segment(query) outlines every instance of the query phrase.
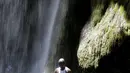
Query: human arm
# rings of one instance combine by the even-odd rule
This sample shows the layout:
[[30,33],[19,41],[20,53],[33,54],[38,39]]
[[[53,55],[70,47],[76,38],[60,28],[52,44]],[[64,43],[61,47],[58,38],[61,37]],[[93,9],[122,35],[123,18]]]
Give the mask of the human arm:
[[67,66],[66,69],[67,73],[72,73],[71,68],[70,70]]
[[55,69],[54,73],[58,73],[58,71],[59,70]]
[[70,69],[69,68],[68,73],[72,73]]

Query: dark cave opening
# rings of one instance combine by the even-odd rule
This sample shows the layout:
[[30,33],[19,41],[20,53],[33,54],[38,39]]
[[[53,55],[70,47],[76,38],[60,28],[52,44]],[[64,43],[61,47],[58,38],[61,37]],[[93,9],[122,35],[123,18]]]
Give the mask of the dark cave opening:
[[120,46],[116,46],[111,49],[115,49],[115,48],[117,49],[111,52],[111,53],[107,55],[102,57],[99,61],[99,65],[97,69],[96,68],[96,73],[129,73],[130,71],[130,52],[129,54],[130,50],[130,45],[129,47],[130,41],[130,37],[126,37],[123,42]]
[[79,43],[80,34],[82,29],[84,26],[86,22],[89,18],[91,14],[91,7],[90,7],[91,5],[90,0],[86,1],[87,0],[75,0],[75,3],[74,0],[69,2],[70,3],[69,6],[70,4],[69,8],[70,6],[69,10],[71,11],[69,11],[67,16],[67,20],[70,20],[65,23],[67,23],[66,28],[67,31],[65,32],[69,35],[68,36],[67,40],[68,48],[70,51],[71,56],[70,54],[70,60],[68,61],[68,65],[72,70],[73,72],[77,70],[78,68],[76,67],[78,67],[77,52],[78,47]]
[[61,57],[65,58],[66,62],[66,64],[70,69],[71,67],[72,71],[76,71],[77,68],[78,70],[77,66],[78,68],[77,52],[78,47],[79,43],[80,35],[82,29],[89,18],[91,14],[91,1],[89,0],[69,0],[68,4],[69,2],[68,7],[69,7],[67,13],[64,23],[64,30],[62,39],[60,41],[60,45],[59,43],[60,47],[59,49],[60,53],[60,57]]
[[[77,52],[78,47],[79,43],[80,35],[81,31],[84,26],[86,22],[89,18],[91,14],[91,7],[90,3],[91,4],[90,0],[86,1],[87,0],[76,0],[74,1],[76,2],[72,2],[75,0],[68,2],[71,4],[69,4],[70,6],[69,5],[70,9],[69,7],[70,12],[69,10],[68,15],[71,20],[72,17],[72,21],[66,23],[71,23],[67,25],[66,30],[68,30],[68,34],[69,34],[67,41],[68,39],[68,47],[69,45],[68,49],[69,48],[71,52],[71,60],[69,64],[70,67],[74,70],[76,70],[75,66],[76,67],[78,67]],[[70,5],[74,4],[73,5],[73,6]]]

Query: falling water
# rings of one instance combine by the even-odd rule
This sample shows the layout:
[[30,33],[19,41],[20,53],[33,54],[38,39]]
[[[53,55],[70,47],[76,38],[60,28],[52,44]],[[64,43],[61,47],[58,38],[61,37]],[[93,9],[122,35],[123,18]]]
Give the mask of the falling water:
[[46,69],[50,70],[47,65],[49,61],[48,60],[50,56],[50,52],[51,53],[57,50],[55,48],[53,45],[56,45],[56,40],[59,35],[62,24],[65,14],[66,7],[63,7],[67,5],[63,2],[67,0],[0,0],[0,73],[51,73],[46,70]]
[[[49,4],[48,8],[44,8],[44,9],[43,13],[46,14],[43,18],[44,19],[46,19],[42,21],[44,22],[40,24],[44,24],[44,31],[40,33],[42,34],[45,35],[41,37],[44,38],[40,41],[39,45],[40,47],[38,48],[44,49],[42,50],[43,52],[40,57],[41,57],[36,63],[34,66],[34,69],[32,70],[33,72],[31,73],[35,72],[33,73],[36,73],[38,69],[40,72],[40,73],[44,72],[42,73],[48,73],[44,70],[47,70],[45,68],[48,61],[48,57],[50,48],[51,44],[50,46],[51,42],[52,34],[54,26],[57,13],[59,6],[60,0],[54,0],[56,1],[51,0],[50,2],[50,6]],[[43,4],[47,4],[48,6],[47,2],[49,2],[47,0],[43,2],[45,3]],[[37,43],[35,48],[38,47],[38,44]],[[34,53],[36,54],[40,53],[38,52]],[[39,10],[41,10],[40,8]],[[37,67],[38,66],[40,67]]]

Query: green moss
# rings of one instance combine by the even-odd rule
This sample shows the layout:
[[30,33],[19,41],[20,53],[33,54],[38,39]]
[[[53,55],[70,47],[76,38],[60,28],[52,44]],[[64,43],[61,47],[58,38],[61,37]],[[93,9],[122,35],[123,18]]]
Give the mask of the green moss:
[[[78,50],[77,56],[78,56],[79,65],[83,68],[88,68],[92,66],[96,67],[94,68],[98,67],[98,63],[99,59],[103,56],[105,56],[105,55],[110,53],[112,49],[110,48],[112,47],[114,43],[118,43],[120,44],[122,39],[124,39],[124,36],[130,36],[130,24],[128,20],[126,18],[126,13],[123,6],[118,4],[118,3],[111,2],[111,3],[103,16],[101,18],[100,12],[101,14],[102,10],[103,4],[101,8],[97,6],[93,12],[92,15],[90,23],[90,26],[94,26],[92,27],[91,28],[91,29],[87,31],[83,31],[85,37],[81,39],[80,44]],[[89,26],[87,27],[85,27],[85,29],[89,28]],[[121,40],[117,42],[116,40]]]
[[101,20],[102,14],[102,10],[104,7],[104,5],[100,4],[102,5],[97,5],[94,9],[91,16],[92,16],[91,19],[91,21],[93,25],[91,26],[96,26],[96,22],[97,23]]
[[[120,10],[120,14],[121,14],[125,15],[126,13],[123,6],[121,5],[119,9]],[[125,16],[124,15],[124,17],[125,17]]]

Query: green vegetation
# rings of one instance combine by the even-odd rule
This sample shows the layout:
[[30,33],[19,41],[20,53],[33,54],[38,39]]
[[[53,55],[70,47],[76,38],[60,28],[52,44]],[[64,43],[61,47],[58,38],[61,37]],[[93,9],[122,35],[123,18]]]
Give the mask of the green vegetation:
[[[130,36],[130,23],[127,19],[126,17],[126,13],[123,6],[118,4],[118,3],[111,2],[109,7],[107,9],[104,15],[102,16],[101,14],[104,7],[103,5],[97,5],[93,11],[92,14],[89,24],[87,24],[88,26],[84,28],[83,32],[84,38],[81,38],[81,39],[77,54],[78,58],[79,64],[82,68],[88,68],[94,66],[95,68],[98,67],[98,62],[100,58],[110,53],[112,49],[111,48],[114,43],[118,43],[120,45],[125,36]],[[115,40],[119,40],[118,42]]]

